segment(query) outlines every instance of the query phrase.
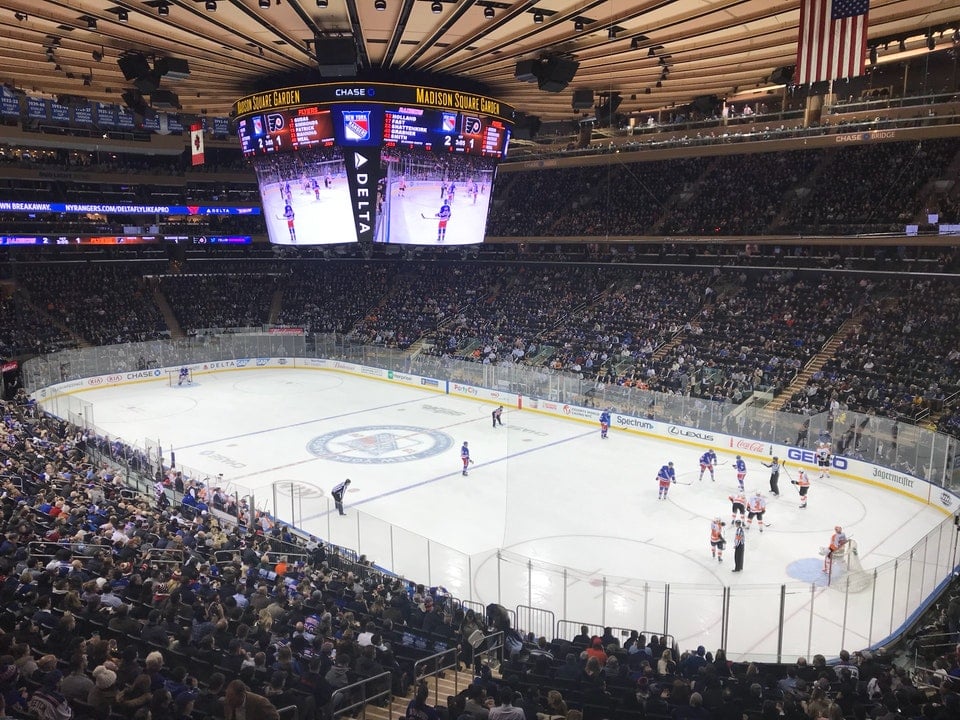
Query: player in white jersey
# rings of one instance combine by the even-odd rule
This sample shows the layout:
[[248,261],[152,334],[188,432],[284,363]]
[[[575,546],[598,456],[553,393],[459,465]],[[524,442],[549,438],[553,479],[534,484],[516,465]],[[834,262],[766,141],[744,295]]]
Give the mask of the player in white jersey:
[[831,452],[831,443],[824,441],[819,442],[815,453],[819,470],[819,478],[830,478]]
[[759,491],[755,491],[748,501],[747,506],[748,519],[747,520],[747,528],[752,527],[754,517],[757,518],[759,529],[762,534],[765,522],[763,518],[766,508],[766,500]]

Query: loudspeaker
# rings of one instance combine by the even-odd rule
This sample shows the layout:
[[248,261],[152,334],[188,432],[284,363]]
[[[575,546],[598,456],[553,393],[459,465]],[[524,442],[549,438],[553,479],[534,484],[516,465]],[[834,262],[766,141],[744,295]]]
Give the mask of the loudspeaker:
[[774,84],[790,84],[793,78],[795,66],[787,66],[785,67],[778,67],[770,74],[770,82]]
[[515,70],[515,79],[530,83],[537,82],[540,70],[540,60],[523,60],[516,63]]
[[357,73],[357,51],[354,37],[321,38],[317,37],[315,43],[319,70],[322,77],[354,77]]
[[174,110],[179,109],[180,105],[178,96],[172,92],[167,90],[158,90],[151,94],[151,104],[154,109],[167,110]]
[[582,89],[580,90],[574,90],[572,98],[572,108],[575,110],[586,110],[593,107],[593,89]]
[[148,74],[151,69],[147,59],[142,55],[136,54],[121,56],[118,60],[118,64],[124,76],[125,80],[130,81]]
[[158,90],[161,79],[159,74],[155,71],[151,71],[146,74],[134,80],[135,87],[142,93],[148,95],[152,94]]
[[160,75],[169,79],[187,79],[190,75],[189,65],[186,59],[164,57],[157,60],[156,65],[156,70]]
[[535,138],[541,126],[541,121],[539,117],[533,116],[521,116],[516,119],[512,134],[512,138],[520,140],[531,140]]
[[543,61],[538,82],[539,89],[549,92],[562,92],[572,80],[579,67],[579,62],[572,59],[553,56],[548,58]]

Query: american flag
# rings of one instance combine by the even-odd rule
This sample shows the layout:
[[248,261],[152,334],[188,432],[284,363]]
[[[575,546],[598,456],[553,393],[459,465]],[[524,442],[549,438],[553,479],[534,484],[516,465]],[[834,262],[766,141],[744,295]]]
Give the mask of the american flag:
[[833,80],[858,76],[864,74],[867,49],[867,39],[869,0],[801,0],[800,30],[795,81],[799,84]]

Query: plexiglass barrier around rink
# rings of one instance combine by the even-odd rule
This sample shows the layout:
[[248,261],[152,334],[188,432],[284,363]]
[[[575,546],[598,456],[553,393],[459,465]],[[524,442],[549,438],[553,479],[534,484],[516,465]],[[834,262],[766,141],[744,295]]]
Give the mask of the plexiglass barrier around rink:
[[[957,565],[958,530],[951,516],[903,555],[872,570],[866,590],[798,583],[728,587],[649,582],[644,579],[594,575],[575,568],[560,567],[501,550],[471,556],[355,509],[347,519],[338,518],[324,489],[304,483],[281,483],[255,491],[203,469],[177,466],[179,470],[308,533],[363,554],[381,568],[418,582],[441,586],[460,599],[524,609],[520,617],[558,618],[558,622],[632,628],[675,636],[680,643],[726,648],[729,656],[774,661],[847,647],[869,647],[888,641],[951,578]],[[825,431],[836,441],[847,435],[845,455],[919,477],[950,491],[958,486],[954,438],[911,425],[842,410],[836,415],[799,416],[689,397],[604,385],[568,374],[520,365],[484,365],[424,355],[413,356],[386,348],[351,345],[339,336],[258,335],[213,336],[69,350],[25,362],[24,383],[47,410],[99,435],[91,403],[66,394],[55,395],[44,390],[57,383],[110,374],[150,375],[146,371],[246,358],[325,358],[517,393],[527,397],[590,407],[612,407],[616,412],[774,443],[812,449]],[[162,438],[111,438],[97,441],[97,452],[127,470],[128,479],[146,489],[161,464],[170,465]],[[166,380],[165,372],[154,372],[159,382]]]

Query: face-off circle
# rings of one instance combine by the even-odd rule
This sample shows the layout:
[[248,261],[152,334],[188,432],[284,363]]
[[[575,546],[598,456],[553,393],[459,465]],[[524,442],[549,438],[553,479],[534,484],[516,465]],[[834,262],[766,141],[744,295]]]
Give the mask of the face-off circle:
[[420,427],[396,425],[383,425],[352,428],[331,432],[312,439],[307,445],[307,449],[313,456],[339,462],[359,464],[386,464],[412,461],[427,458],[444,452],[453,447],[453,439],[445,433]]
[[323,497],[325,493],[323,489],[315,485],[295,480],[280,480],[274,482],[273,485],[276,489],[278,494],[289,497],[292,493],[294,497],[307,499]]

